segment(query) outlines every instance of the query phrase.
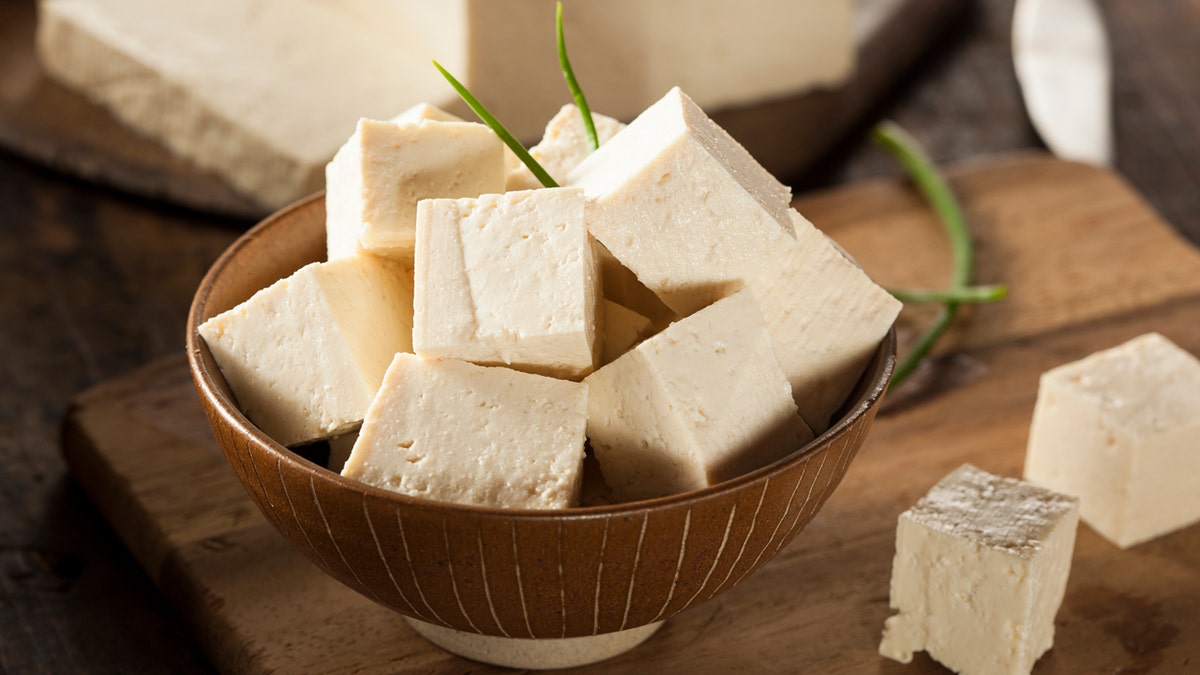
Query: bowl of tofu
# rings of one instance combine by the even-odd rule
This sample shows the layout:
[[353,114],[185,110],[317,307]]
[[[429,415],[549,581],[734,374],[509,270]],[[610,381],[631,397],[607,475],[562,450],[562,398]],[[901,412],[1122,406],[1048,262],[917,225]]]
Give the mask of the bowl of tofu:
[[[344,585],[399,613],[424,638],[467,658],[516,667],[564,667],[593,662],[635,647],[674,615],[731,589],[768,562],[805,527],[833,492],[869,433],[894,368],[896,303],[833,243],[790,207],[790,194],[677,88],[628,125],[602,120],[606,140],[595,153],[578,152],[583,137],[577,109],[565,107],[533,154],[553,165],[563,187],[539,188],[476,126],[426,108],[386,121],[364,121],[328,169],[328,190],[280,210],[240,237],[216,262],[194,296],[186,338],[191,371],[219,447],[258,508],[299,551]],[[627,228],[649,216],[653,242]],[[406,152],[390,164],[379,154]]]

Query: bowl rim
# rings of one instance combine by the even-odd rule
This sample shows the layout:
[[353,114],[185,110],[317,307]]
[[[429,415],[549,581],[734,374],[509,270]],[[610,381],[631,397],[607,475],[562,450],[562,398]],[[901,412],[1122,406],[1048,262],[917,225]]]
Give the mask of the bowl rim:
[[738,492],[748,484],[760,481],[829,448],[861,418],[875,408],[886,392],[896,362],[896,333],[894,324],[875,350],[855,390],[862,388],[863,379],[870,378],[870,382],[853,406],[825,431],[806,444],[762,467],[708,487],[654,498],[611,504],[552,509],[507,508],[445,502],[410,496],[350,479],[306,459],[271,438],[250,421],[218,382],[219,370],[198,330],[211,290],[222,273],[244,248],[286,222],[297,213],[324,203],[325,191],[320,191],[277,210],[245,232],[226,248],[208,270],[197,288],[188,312],[186,328],[186,347],[189,369],[198,392],[237,433],[244,435],[278,461],[312,477],[332,482],[342,488],[411,509],[457,512],[466,515],[535,521],[556,520],[585,520],[643,513],[647,511],[688,505]]

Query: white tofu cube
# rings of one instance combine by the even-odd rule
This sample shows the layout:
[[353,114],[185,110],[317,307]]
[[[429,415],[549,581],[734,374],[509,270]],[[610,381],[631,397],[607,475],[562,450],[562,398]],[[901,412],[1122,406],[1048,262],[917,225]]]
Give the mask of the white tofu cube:
[[578,505],[584,456],[587,390],[585,385],[497,367],[483,367],[456,360],[427,361],[410,354],[398,354],[388,371],[378,397],[372,405],[342,475],[376,486],[417,497],[472,505],[512,508],[563,508]]
[[426,358],[455,358],[487,365],[507,365],[517,369],[558,377],[578,379],[595,368],[598,281],[592,248],[584,222],[585,200],[581,189],[557,188],[484,195],[474,199],[442,199],[421,201],[418,209],[414,333],[414,352]]
[[[570,171],[592,152],[581,113],[576,104],[566,104],[548,123],[541,141],[530,149],[530,154],[559,185],[565,185]],[[544,186],[520,160],[510,171],[507,181],[507,190],[537,189]],[[626,126],[616,119],[592,112],[592,118],[599,144],[605,143]]]
[[293,445],[338,435],[353,428],[362,420],[395,353],[411,350],[413,286],[410,270],[395,261],[365,255],[324,263],[313,263],[262,290],[243,303],[204,322],[199,330],[247,418],[280,444]]
[[610,300],[603,300],[601,305],[602,311],[601,331],[603,342],[601,365],[609,363],[623,354],[653,332],[653,324],[649,319]]
[[687,315],[738,289],[747,278],[756,275],[770,255],[795,242],[789,210],[790,191],[761,167],[740,144],[713,122],[678,87],[673,89],[599,149],[591,154],[570,173],[569,184],[583,188],[594,204],[589,208],[588,231],[679,315]]
[[454,122],[465,122],[461,118],[427,102],[423,102],[412,106],[389,120],[394,123],[401,124],[418,124],[423,121]]
[[1029,437],[1024,471],[1025,479],[1080,497],[1081,519],[1110,541],[1123,549],[1200,521],[1200,375],[1200,361],[1159,334],[1149,333],[1042,374]]
[[[505,184],[505,160],[503,143],[485,125],[460,122],[446,122],[429,119],[400,122],[359,120],[355,132],[327,166],[326,221],[328,258],[332,260],[355,255],[361,251],[410,261],[415,248],[415,220],[418,200],[428,198],[472,197],[485,193],[502,192]],[[433,113],[417,110],[412,116]]]
[[965,675],[1016,675],[1029,673],[1037,659],[1053,645],[1055,616],[1064,596],[1072,556],[1078,517],[1078,500],[1014,479],[997,477],[966,464],[944,478],[899,519],[891,583],[890,606],[900,612],[887,619],[880,648],[881,655],[908,664],[914,652],[922,650],[952,670]]
[[770,339],[759,308],[749,293],[739,292],[673,324],[585,379],[589,387],[588,436],[604,477],[617,500],[625,501],[662,496],[712,485],[766,465],[803,446],[814,437],[796,411],[789,386],[771,350]]
[[771,334],[776,355],[791,384],[795,401],[806,422],[819,434],[830,426],[832,416],[844,403],[902,308],[902,303],[872,281],[862,268],[846,257],[833,242],[796,211],[790,210],[797,241],[774,255],[761,273],[748,280],[747,287],[759,302]]

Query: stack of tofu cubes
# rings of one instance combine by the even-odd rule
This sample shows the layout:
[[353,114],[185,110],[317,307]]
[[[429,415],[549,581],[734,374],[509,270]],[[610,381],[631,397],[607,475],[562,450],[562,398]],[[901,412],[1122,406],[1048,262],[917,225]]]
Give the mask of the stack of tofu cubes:
[[769,464],[806,444],[831,425],[899,311],[900,305],[790,206],[790,193],[677,87],[627,125],[597,115],[601,148],[591,153],[575,106],[564,106],[531,152],[562,187],[541,188],[488,128],[421,105],[389,121],[364,120],[327,168],[327,262],[310,264],[199,328],[247,417],[285,446],[339,438],[361,427],[341,470],[345,476],[408,495],[475,505],[517,508],[562,508],[579,505],[586,443],[590,443],[612,502],[645,499],[702,488]]

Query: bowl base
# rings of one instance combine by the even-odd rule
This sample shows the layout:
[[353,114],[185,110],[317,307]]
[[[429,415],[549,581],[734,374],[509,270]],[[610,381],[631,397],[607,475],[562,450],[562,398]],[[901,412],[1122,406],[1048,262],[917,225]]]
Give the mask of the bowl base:
[[566,668],[590,664],[610,658],[636,647],[660,628],[664,622],[658,622],[617,632],[583,637],[548,639],[511,638],[482,635],[452,629],[405,617],[410,626],[425,639],[450,652],[469,659],[512,668],[535,669]]

